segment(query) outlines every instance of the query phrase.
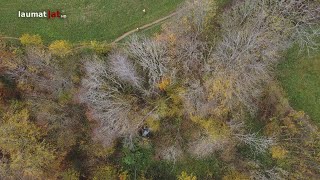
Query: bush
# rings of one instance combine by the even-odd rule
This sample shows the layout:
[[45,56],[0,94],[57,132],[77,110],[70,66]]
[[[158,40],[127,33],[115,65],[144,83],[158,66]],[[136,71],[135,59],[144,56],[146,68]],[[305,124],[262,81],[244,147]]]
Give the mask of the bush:
[[148,127],[152,132],[156,132],[160,130],[160,124],[161,126],[160,121],[159,119],[158,119],[156,115],[151,115],[146,119],[146,123]]
[[67,41],[63,40],[57,40],[50,44],[49,49],[52,53],[58,56],[62,56],[61,57],[65,56],[69,53],[71,52],[72,48],[71,44]]
[[250,178],[249,176],[241,172],[234,170],[232,170],[229,172],[224,176],[223,176],[222,180],[249,180]]
[[279,159],[284,159],[286,156],[288,152],[288,151],[283,148],[284,147],[278,146],[272,146],[270,150],[271,152],[272,158]]
[[79,172],[75,171],[77,170],[72,169],[68,169],[68,170],[62,173],[62,179],[65,180],[79,180],[80,175]]
[[160,90],[165,91],[170,84],[170,79],[166,78],[164,78],[159,82],[158,87]]
[[91,41],[89,45],[89,47],[95,51],[96,53],[101,54],[106,54],[110,52],[112,48],[112,46],[108,44],[103,43],[95,41]]
[[123,153],[122,162],[123,166],[128,172],[131,177],[135,177],[135,175],[143,175],[146,170],[150,167],[153,161],[152,156],[153,154],[152,149],[148,148],[137,147],[133,149],[125,148],[123,149]]
[[104,165],[104,166],[97,167],[95,171],[93,173],[93,180],[102,180],[106,179],[106,180],[108,179],[113,180],[117,179],[117,175],[116,171],[113,167],[108,165]]
[[184,171],[180,172],[182,173],[177,177],[177,180],[197,180],[197,177],[195,176],[191,173],[190,175]]
[[205,129],[207,134],[214,140],[217,140],[225,138],[229,136],[230,134],[230,130],[228,126],[225,123],[217,121],[218,120],[208,119],[204,119],[198,116],[190,116],[190,118],[194,123],[198,124],[203,128]]
[[42,40],[40,36],[39,35],[35,35],[23,34],[20,38],[21,44],[26,45],[42,45]]

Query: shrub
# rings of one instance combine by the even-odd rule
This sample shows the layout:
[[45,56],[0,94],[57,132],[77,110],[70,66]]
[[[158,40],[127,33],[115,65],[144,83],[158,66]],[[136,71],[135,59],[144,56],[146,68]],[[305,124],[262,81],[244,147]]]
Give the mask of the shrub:
[[111,156],[114,152],[115,151],[115,147],[104,147],[102,143],[93,141],[94,140],[90,140],[89,142],[81,144],[80,148],[81,148],[82,151],[87,152],[88,156],[93,157],[103,158]]
[[250,178],[250,177],[243,173],[235,170],[231,170],[231,171],[226,174],[228,175],[223,176],[222,180],[249,180]]
[[21,44],[26,45],[42,45],[42,40],[40,36],[38,35],[23,34],[20,38]]
[[125,172],[121,172],[119,176],[119,180],[128,180],[129,178],[128,171],[123,171]]
[[279,159],[283,159],[285,158],[287,153],[289,152],[282,147],[280,146],[272,146],[270,150],[272,155],[272,158]]
[[71,44],[67,41],[63,40],[57,40],[50,44],[49,49],[52,53],[58,56],[61,56],[62,57],[66,55],[71,52],[72,48]]
[[157,117],[157,115],[150,115],[146,120],[146,121],[147,126],[152,130],[150,131],[156,132],[160,130],[160,121]]
[[131,177],[135,177],[135,175],[143,175],[144,173],[147,169],[151,165],[153,160],[152,157],[153,153],[151,148],[143,148],[138,146],[132,149],[126,148],[123,149],[123,153],[122,162],[123,166],[128,172]]
[[77,170],[72,169],[68,169],[68,170],[62,173],[62,179],[65,180],[79,180],[80,175],[79,172],[75,171]]
[[199,125],[206,130],[206,132],[213,140],[222,139],[228,137],[230,134],[230,130],[228,126],[224,123],[217,120],[209,119],[204,119],[198,116],[192,116],[191,114],[190,118],[193,122]]
[[164,78],[159,82],[158,87],[160,90],[165,91],[170,84],[170,79],[166,78]]
[[106,54],[110,52],[112,48],[112,46],[108,44],[96,41],[90,41],[90,45],[89,43],[90,48],[92,48],[96,53],[101,54]]
[[197,177],[195,176],[191,173],[190,175],[184,171],[183,170],[179,176],[177,176],[177,180],[197,180]]
[[264,129],[264,133],[269,137],[273,137],[271,136],[277,137],[281,132],[281,127],[278,119],[276,118],[271,118],[266,125]]
[[95,171],[93,173],[93,180],[97,180],[110,179],[110,180],[117,179],[117,175],[116,171],[113,167],[108,165],[104,165],[104,166],[97,167]]
[[182,96],[183,90],[184,89],[178,88],[170,88],[168,87],[166,91],[166,96],[161,97],[156,100],[154,104],[156,107],[156,111],[160,118],[177,118],[182,117],[183,113],[184,113]]

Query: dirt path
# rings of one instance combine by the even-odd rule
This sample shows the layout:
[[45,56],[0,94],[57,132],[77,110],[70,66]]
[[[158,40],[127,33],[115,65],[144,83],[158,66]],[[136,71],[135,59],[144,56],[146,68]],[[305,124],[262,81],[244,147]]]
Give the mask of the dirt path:
[[126,37],[136,32],[149,28],[166,20],[172,17],[178,13],[176,12],[174,12],[169,15],[154,21],[150,23],[144,25],[138,28],[127,32],[112,42],[112,43],[116,43],[120,41]]

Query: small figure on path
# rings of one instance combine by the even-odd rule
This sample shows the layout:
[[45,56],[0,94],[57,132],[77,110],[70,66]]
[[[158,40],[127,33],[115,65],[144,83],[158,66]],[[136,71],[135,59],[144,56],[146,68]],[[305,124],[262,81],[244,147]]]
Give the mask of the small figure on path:
[[146,126],[144,126],[141,130],[141,136],[144,137],[150,137],[151,133],[149,128]]

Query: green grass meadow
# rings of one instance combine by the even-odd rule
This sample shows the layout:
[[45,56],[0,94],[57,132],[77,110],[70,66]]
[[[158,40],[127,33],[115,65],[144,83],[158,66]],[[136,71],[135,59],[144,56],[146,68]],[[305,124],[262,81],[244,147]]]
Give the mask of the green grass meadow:
[[287,53],[283,62],[279,65],[278,74],[279,79],[281,82],[283,87],[287,93],[288,98],[291,105],[297,110],[302,110],[306,112],[311,118],[314,121],[320,126],[320,52],[312,54],[309,56],[305,53],[299,53],[298,47],[292,47]]
[[[165,16],[174,11],[184,0],[96,0],[71,0],[67,1],[41,0],[33,1],[35,0],[1,0],[0,13],[0,23],[1,21],[0,32],[3,36],[20,37],[23,33],[38,34],[47,42],[60,39],[68,40],[72,42],[89,41],[94,40],[110,42],[124,33]],[[53,11],[59,10],[68,16],[66,19],[27,18],[18,18],[18,10],[26,12],[31,11],[35,12],[46,11],[49,9]],[[142,11],[146,8],[146,14]]]

